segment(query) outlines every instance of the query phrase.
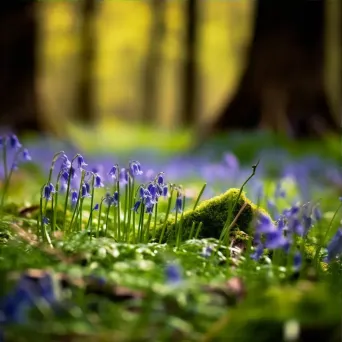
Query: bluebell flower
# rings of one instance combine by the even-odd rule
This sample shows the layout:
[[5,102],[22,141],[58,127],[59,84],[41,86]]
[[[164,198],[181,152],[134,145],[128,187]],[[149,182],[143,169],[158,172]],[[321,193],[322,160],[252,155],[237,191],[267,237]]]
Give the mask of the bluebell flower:
[[67,169],[69,169],[71,167],[71,163],[66,154],[62,154],[60,158],[63,160],[62,163],[61,168],[62,170]]
[[294,217],[295,215],[299,214],[300,209],[298,205],[295,205],[293,206],[289,209],[285,209],[284,211],[284,215],[288,218]]
[[95,211],[99,209],[99,204],[98,203],[96,204],[95,205],[92,210]]
[[76,178],[76,171],[74,167],[70,167],[69,169],[62,169],[62,179],[67,182],[68,182],[69,176],[69,171],[70,173],[70,178],[72,179]]
[[117,170],[117,166],[116,165],[112,166],[112,167],[109,172],[108,175],[115,179],[116,179],[117,175],[116,176]]
[[139,208],[141,204],[141,200],[138,200],[134,205],[134,206],[131,210],[135,211],[137,213]]
[[339,228],[338,230],[331,240],[327,247],[328,254],[327,259],[328,262],[332,261],[334,259],[342,254],[342,228]]
[[183,199],[180,193],[177,194],[177,195],[174,211],[176,211],[178,213],[182,213],[183,209]]
[[44,216],[42,220],[43,224],[48,225],[50,221],[48,218]]
[[51,200],[51,196],[54,192],[55,194],[55,189],[52,183],[48,184],[44,186],[43,194],[43,198],[48,199],[46,200]]
[[151,196],[153,201],[156,201],[157,197],[157,186],[155,184],[151,183],[150,185],[149,183],[148,190]]
[[152,196],[145,196],[144,199],[144,203],[146,208],[150,208],[154,206],[155,202],[154,200],[153,202]]
[[312,226],[312,218],[310,216],[304,215],[303,214],[303,219],[302,217],[304,230],[304,235],[307,235],[308,232]]
[[153,213],[154,205],[153,203],[152,205],[146,206],[146,211],[144,211],[148,214],[152,214]]
[[134,161],[130,162],[130,167],[131,175],[133,176],[137,176],[143,174],[143,171],[141,170],[141,166],[139,162],[137,161]]
[[203,247],[201,254],[201,256],[205,258],[209,258],[211,255],[213,251],[213,250],[210,246],[207,246]]
[[24,160],[27,161],[31,161],[32,159],[29,153],[28,149],[25,148],[22,153],[23,157]]
[[257,221],[256,226],[256,232],[261,233],[265,233],[277,230],[275,226],[269,217],[263,214],[260,214]]
[[95,188],[99,188],[104,186],[102,182],[101,178],[97,173],[95,176],[95,182],[94,186]]
[[288,228],[289,232],[299,235],[299,236],[303,236],[303,235],[305,231],[303,226],[298,218],[290,218],[288,222]]
[[122,185],[126,185],[128,182],[128,171],[124,168],[123,167],[120,171],[119,180]]
[[88,191],[87,188],[86,184],[84,183],[83,182],[81,189],[81,197],[83,198],[87,197],[91,197],[91,196]]
[[76,204],[78,199],[78,192],[75,190],[74,189],[71,193],[71,204],[73,208]]
[[87,193],[90,193],[90,184],[87,182],[83,183],[85,184]]
[[162,190],[162,195],[163,197],[167,197],[168,195],[168,187],[169,186],[165,185]]
[[320,208],[317,206],[316,206],[313,211],[313,215],[315,220],[318,221],[320,221],[322,218],[322,214]]
[[55,193],[56,191],[54,186],[51,182],[49,185],[51,192],[51,193]]
[[280,230],[284,230],[286,226],[284,217],[283,216],[279,216],[281,217],[277,220],[277,229]]
[[64,170],[62,171],[61,172],[61,177],[66,183],[68,180],[69,175],[68,171]]
[[161,186],[165,185],[164,184],[164,178],[163,173],[160,173],[158,176],[157,180],[157,184]]
[[85,163],[83,156],[79,155],[77,158],[78,168],[82,168],[88,165],[88,164]]
[[266,233],[265,234],[265,247],[269,249],[278,249],[283,248],[287,245],[288,241],[284,236],[282,231],[276,230],[274,231],[270,231]]
[[114,205],[118,205],[119,198],[119,194],[118,191],[115,191],[113,197]]
[[258,243],[255,248],[253,253],[250,255],[251,259],[256,260],[254,261],[258,261],[261,257],[263,254],[264,249],[262,244],[260,243]]
[[3,146],[5,142],[5,139],[7,139],[1,136],[0,137],[0,147],[4,147]]
[[73,179],[77,177],[76,175],[76,171],[74,167],[70,167],[69,172],[71,176],[71,179]]
[[11,324],[24,324],[27,322],[29,310],[33,308],[39,301],[44,300],[52,309],[56,305],[57,299],[54,289],[52,277],[48,274],[46,274],[38,280],[24,274],[20,278],[13,290],[0,300],[0,324],[8,323]]
[[109,206],[113,206],[111,205],[117,206],[118,204],[119,196],[117,191],[112,195],[111,195],[108,193],[106,193],[104,202]]
[[18,149],[22,147],[21,142],[20,144],[19,140],[16,135],[12,134],[11,136],[10,134],[10,140],[9,138],[10,143],[10,147],[13,149]]
[[180,266],[177,265],[172,263],[172,264],[167,265],[165,271],[167,283],[172,285],[176,285],[182,282],[182,274]]

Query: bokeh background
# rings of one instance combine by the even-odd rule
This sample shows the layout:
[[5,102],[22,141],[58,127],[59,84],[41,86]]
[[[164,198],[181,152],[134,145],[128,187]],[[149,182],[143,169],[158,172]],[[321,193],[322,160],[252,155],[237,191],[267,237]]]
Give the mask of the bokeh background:
[[[37,132],[83,144],[134,146],[141,144],[167,146],[182,149],[211,137],[213,132],[237,129],[260,128],[260,122],[278,133],[289,133],[282,117],[286,116],[297,136],[309,135],[302,126],[310,126],[314,117],[331,117],[328,126],[338,129],[341,113],[341,45],[341,4],[340,0],[320,1],[301,0],[293,4],[246,0],[208,1],[182,0],[103,0],[53,1],[10,1],[3,6],[0,43],[2,47],[0,86],[1,102],[1,125],[21,133]],[[152,128],[155,139],[149,139]]]

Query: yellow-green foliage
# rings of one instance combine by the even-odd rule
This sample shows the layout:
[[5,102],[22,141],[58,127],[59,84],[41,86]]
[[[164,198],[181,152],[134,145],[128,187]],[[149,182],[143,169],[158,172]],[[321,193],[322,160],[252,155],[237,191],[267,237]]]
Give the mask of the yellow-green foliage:
[[[229,210],[231,210],[238,196],[240,190],[233,188],[222,194],[213,198],[206,200],[199,204],[195,210],[189,210],[183,213],[183,222],[182,239],[187,239],[192,225],[194,221],[197,227],[201,221],[203,225],[198,238],[207,238],[211,237],[215,238],[219,238],[228,216]],[[242,206],[247,203],[246,207],[238,218],[233,228],[246,232],[256,211],[262,212],[268,216],[266,212],[259,208],[248,199],[246,197],[244,193],[242,193],[233,212],[233,217],[236,217]],[[175,225],[175,218],[174,216],[168,220],[167,229],[164,236],[165,241],[174,239],[176,230]],[[178,215],[178,223],[182,216]]]
[[[153,14],[151,1],[97,1],[93,33],[95,38],[96,57],[94,61],[93,75],[96,88],[94,99],[98,114],[108,119],[116,114],[138,119],[145,91],[141,88],[150,39],[150,31],[153,24]],[[248,43],[252,32],[253,4],[248,0],[237,1],[204,1],[200,3],[201,19],[199,23],[200,42],[197,53],[200,81],[202,89],[201,102],[201,111],[206,118],[216,112],[217,108],[227,96],[227,91],[232,95],[243,67],[243,60],[240,53]],[[81,1],[38,1],[37,5],[39,25],[39,41],[37,54],[39,59],[39,86],[44,112],[53,119],[57,115],[74,114],[75,91],[78,77],[78,61],[81,43]],[[160,115],[157,122],[168,127],[174,127],[178,105],[177,101],[181,74],[176,72],[184,61],[184,33],[186,21],[184,1],[166,1],[166,9],[163,15],[165,28],[157,57],[161,59],[158,69],[158,97],[160,104],[157,111]],[[65,75],[68,75],[68,82],[65,82]]]

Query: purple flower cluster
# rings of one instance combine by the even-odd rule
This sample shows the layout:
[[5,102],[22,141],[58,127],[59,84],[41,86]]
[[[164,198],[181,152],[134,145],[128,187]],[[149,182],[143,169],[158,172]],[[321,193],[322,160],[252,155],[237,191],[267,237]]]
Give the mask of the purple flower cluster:
[[[304,238],[306,237],[314,221],[318,222],[321,218],[321,213],[319,208],[317,205],[313,208],[308,204],[302,206],[296,205],[284,210],[277,220],[278,221],[273,222],[270,217],[260,213],[255,226],[255,242],[256,244],[254,252],[251,256],[252,259],[259,260],[262,255],[265,248],[272,250],[281,249],[288,253],[291,246],[295,240],[294,237],[296,236]],[[294,258],[294,263],[297,267],[301,258],[297,251]]]
[[[3,207],[12,176],[14,171],[18,169],[20,162],[24,162],[31,161],[31,157],[27,149],[23,147],[16,135],[12,134],[10,135],[0,136],[0,149],[2,150],[3,172],[3,186],[0,206]],[[8,161],[8,158],[12,160],[10,164]]]
[[327,247],[327,252],[328,254],[325,261],[330,262],[332,261],[337,259],[335,258],[341,257],[342,253],[342,228],[339,228],[338,230],[329,243]]
[[164,182],[164,178],[163,173],[159,173],[153,182],[151,182],[146,186],[141,185],[139,189],[139,196],[132,209],[133,211],[138,212],[139,209],[142,203],[144,207],[147,214],[152,214],[155,206],[158,202],[159,197],[163,196],[164,197],[168,197],[168,185]]
[[32,159],[28,149],[23,147],[19,140],[17,136],[13,134],[10,135],[0,136],[0,148],[2,148],[2,152],[4,171],[5,177],[7,177],[8,160],[7,160],[10,156],[13,161],[9,164],[10,166],[10,170],[13,171],[17,170],[19,162],[24,162],[31,161]]
[[41,300],[51,308],[54,309],[55,305],[58,301],[53,284],[53,280],[50,274],[47,273],[38,278],[33,278],[27,274],[23,274],[11,292],[4,297],[0,299],[0,326],[16,323],[19,324],[23,324],[27,322],[29,310],[34,308]]
[[166,282],[170,285],[178,285],[182,283],[183,278],[182,274],[182,270],[180,266],[178,264],[174,263],[171,263],[166,266],[165,270]]

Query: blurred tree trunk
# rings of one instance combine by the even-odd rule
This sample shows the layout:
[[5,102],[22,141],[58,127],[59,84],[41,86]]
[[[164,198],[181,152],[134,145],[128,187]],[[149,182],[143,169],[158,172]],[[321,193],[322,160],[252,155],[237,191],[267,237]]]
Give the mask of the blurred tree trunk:
[[94,112],[94,89],[93,85],[95,52],[95,29],[94,25],[96,10],[96,0],[82,0],[80,4],[80,51],[78,84],[75,115],[77,121],[81,121],[83,123],[89,124],[94,122],[96,116]]
[[225,106],[214,125],[213,131],[220,131],[230,129],[253,129],[261,126],[269,128],[276,132],[285,132],[297,138],[310,136],[317,137],[329,131],[338,132],[339,127],[330,110],[327,99],[324,81],[324,28],[325,0],[310,1],[306,0],[288,1],[278,1],[258,0],[255,4],[255,17],[253,37],[248,53],[246,67],[235,95]]
[[43,128],[40,122],[40,115],[36,90],[36,53],[37,33],[36,10],[35,11],[36,1],[6,1],[0,7],[0,115],[0,124],[19,133],[26,131],[39,131]]
[[143,96],[142,119],[145,122],[156,122],[158,111],[158,98],[159,100],[158,86],[161,75],[160,76],[161,70],[160,66],[161,60],[161,46],[165,31],[165,18],[166,4],[165,0],[150,0],[151,25],[149,39],[149,45],[147,50],[147,54],[144,75]]
[[198,115],[197,114],[196,100],[197,90],[197,63],[196,59],[197,55],[198,31],[198,20],[199,0],[187,0],[185,3],[186,8],[185,12],[186,18],[186,33],[184,65],[183,75],[182,94],[181,115],[182,125],[189,126],[196,124]]

